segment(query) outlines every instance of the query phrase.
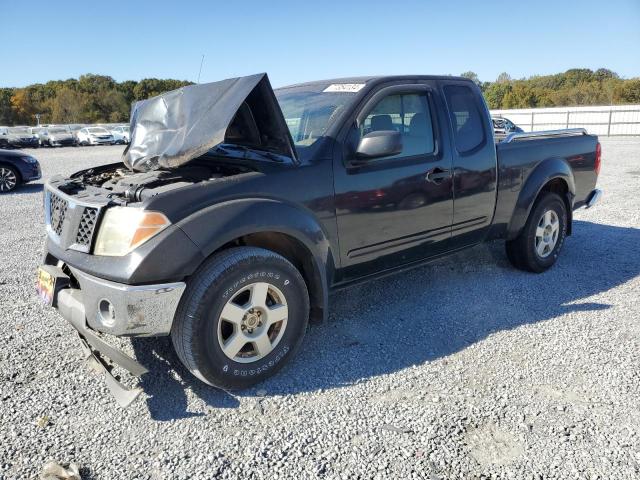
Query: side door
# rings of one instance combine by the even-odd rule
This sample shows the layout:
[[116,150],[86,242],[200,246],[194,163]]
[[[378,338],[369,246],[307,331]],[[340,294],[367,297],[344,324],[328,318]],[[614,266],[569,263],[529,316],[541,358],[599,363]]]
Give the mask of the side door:
[[[424,84],[386,86],[371,93],[359,109],[346,134],[342,154],[334,159],[335,202],[343,278],[347,280],[435,255],[446,250],[450,234],[453,211],[453,200],[451,175],[452,159],[442,139],[444,120],[438,117],[443,108],[431,85]],[[367,133],[393,129],[401,134],[402,150],[399,154],[361,162],[355,156],[358,144]]]
[[458,81],[441,81],[441,91],[446,102],[452,136],[451,147],[453,158],[453,185],[454,207],[451,243],[451,248],[459,248],[481,242],[485,237],[492,223],[496,202],[497,176],[497,158],[492,132],[488,130],[492,124],[478,88],[468,82]]

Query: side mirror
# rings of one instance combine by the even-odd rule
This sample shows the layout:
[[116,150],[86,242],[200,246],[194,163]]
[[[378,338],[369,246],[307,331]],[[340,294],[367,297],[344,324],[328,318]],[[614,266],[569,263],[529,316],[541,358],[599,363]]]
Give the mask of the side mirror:
[[365,135],[359,142],[356,152],[356,158],[360,160],[368,160],[383,157],[396,155],[402,152],[402,138],[399,132],[392,130],[381,130],[372,132]]

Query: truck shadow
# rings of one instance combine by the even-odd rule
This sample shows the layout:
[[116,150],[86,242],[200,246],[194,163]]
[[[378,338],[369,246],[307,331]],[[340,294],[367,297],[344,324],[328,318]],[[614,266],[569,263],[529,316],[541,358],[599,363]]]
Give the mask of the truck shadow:
[[[239,397],[253,397],[258,389],[266,390],[268,395],[281,395],[339,387],[449,356],[496,332],[552,319],[571,312],[604,310],[612,306],[589,298],[625,283],[640,274],[640,229],[575,221],[573,235],[567,239],[558,264],[548,272],[538,275],[515,270],[507,261],[502,242],[479,246],[408,272],[336,293],[331,297],[331,312],[327,323],[310,327],[299,355],[277,375],[254,388],[238,393]],[[149,408],[154,419],[170,419],[187,416],[185,386],[212,407],[235,407],[239,400],[221,391],[202,384],[181,366],[168,340],[144,339],[134,343],[137,356],[152,371],[142,379],[142,386],[150,396]],[[589,321],[598,321],[598,315],[593,315]]]
[[132,338],[132,344],[137,360],[150,371],[140,378],[139,386],[143,388],[151,418],[160,421],[166,421],[205,415],[201,413],[194,413],[189,410],[189,400],[187,389],[204,401],[211,408],[236,408],[240,402],[233,396],[221,390],[209,386],[198,380],[182,365],[173,348],[170,337],[159,338]]

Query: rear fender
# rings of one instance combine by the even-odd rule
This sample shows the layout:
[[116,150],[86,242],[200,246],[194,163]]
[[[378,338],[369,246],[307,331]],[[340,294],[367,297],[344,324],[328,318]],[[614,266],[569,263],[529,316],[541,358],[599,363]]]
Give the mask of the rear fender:
[[[570,166],[565,159],[559,158],[549,158],[538,164],[530,173],[524,182],[523,188],[521,190],[508,227],[507,240],[515,238],[523,229],[536,200],[543,189],[548,183],[556,179],[561,179],[567,184],[567,198],[564,199],[567,205],[567,210],[570,222],[573,203],[573,199],[575,195],[575,183],[573,173]],[[569,223],[568,232],[571,228]]]

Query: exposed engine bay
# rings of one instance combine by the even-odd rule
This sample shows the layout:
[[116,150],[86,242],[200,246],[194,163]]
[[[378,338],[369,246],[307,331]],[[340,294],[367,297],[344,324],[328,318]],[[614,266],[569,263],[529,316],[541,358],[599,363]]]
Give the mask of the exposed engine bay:
[[123,204],[140,202],[166,191],[188,186],[203,182],[221,179],[254,171],[248,167],[239,165],[219,164],[208,161],[201,161],[195,160],[186,165],[170,169],[161,169],[144,172],[134,172],[121,163],[106,165],[76,172],[69,178],[54,178],[51,183],[65,194],[81,199],[103,203],[111,201]]

